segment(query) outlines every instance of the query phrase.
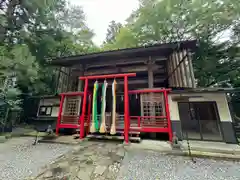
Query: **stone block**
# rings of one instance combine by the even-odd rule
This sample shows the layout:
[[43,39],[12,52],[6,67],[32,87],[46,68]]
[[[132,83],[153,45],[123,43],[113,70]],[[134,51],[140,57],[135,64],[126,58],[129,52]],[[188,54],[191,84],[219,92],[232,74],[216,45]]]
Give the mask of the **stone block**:
[[5,136],[0,136],[0,143],[3,143],[7,141],[5,140],[7,140]]
[[116,154],[119,156],[124,157],[125,153],[125,150],[121,148],[119,149],[118,150]]
[[85,168],[80,169],[80,172],[79,170],[77,177],[79,178],[77,179],[86,180],[91,180],[91,176],[93,169],[92,167],[89,167]]
[[107,168],[106,166],[99,166],[99,165],[95,168],[94,173],[94,174],[101,175],[104,173]]

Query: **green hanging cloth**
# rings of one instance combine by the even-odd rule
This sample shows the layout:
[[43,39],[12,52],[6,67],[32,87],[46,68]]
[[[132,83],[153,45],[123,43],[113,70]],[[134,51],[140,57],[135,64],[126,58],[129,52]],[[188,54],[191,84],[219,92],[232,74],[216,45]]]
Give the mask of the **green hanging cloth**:
[[101,120],[100,133],[105,133],[106,131],[105,115],[106,107],[106,92],[108,84],[106,80],[105,80],[102,86],[102,96],[101,111]]
[[94,84],[93,94],[92,109],[92,121],[91,125],[90,132],[93,133],[97,131],[98,131],[99,127],[99,123],[97,117],[97,92],[98,88],[98,84],[97,80]]

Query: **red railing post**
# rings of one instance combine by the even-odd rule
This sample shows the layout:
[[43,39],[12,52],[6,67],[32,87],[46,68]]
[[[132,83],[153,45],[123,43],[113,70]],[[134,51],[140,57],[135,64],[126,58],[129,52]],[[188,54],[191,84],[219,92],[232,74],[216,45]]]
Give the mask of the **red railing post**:
[[137,118],[138,122],[138,126],[140,129],[141,121],[141,117],[139,116]]
[[169,139],[172,143],[172,135],[173,133],[172,132],[170,116],[169,108],[168,97],[167,90],[164,91],[165,104],[165,108],[166,116],[168,123],[168,129],[169,135]]
[[61,121],[62,112],[64,100],[65,96],[63,95],[61,95],[60,105],[59,109],[57,122],[56,127],[56,135],[60,134],[59,133],[59,128]]
[[128,137],[129,133],[129,104],[128,89],[128,76],[124,76],[124,137],[125,143],[128,143],[129,141],[129,135]]
[[88,83],[88,79],[85,79],[84,92],[83,99],[82,108],[82,112],[80,118],[80,123],[81,121],[80,126],[80,139],[83,139],[84,137],[84,129],[85,125],[84,120],[86,109],[87,97]]

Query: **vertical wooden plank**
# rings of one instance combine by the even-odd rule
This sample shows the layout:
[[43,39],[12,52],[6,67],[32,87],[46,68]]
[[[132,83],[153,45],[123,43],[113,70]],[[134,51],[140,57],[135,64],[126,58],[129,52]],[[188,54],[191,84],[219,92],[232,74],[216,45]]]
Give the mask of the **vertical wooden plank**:
[[174,72],[173,73],[174,69],[173,56],[171,53],[171,62],[172,70],[171,74],[173,81],[172,87],[176,87],[177,82],[176,79]]
[[[78,85],[77,89],[78,91],[82,91],[83,90],[82,86],[83,88],[83,80],[80,80],[78,77]],[[84,76],[84,72],[82,68],[80,71],[79,77],[80,75],[80,77]]]
[[195,88],[196,86],[194,74],[194,71],[192,61],[192,55],[189,49],[187,52],[187,56],[189,64],[189,71],[191,79],[192,88]]
[[173,72],[174,70],[173,74],[175,79],[175,82],[174,87],[179,87],[179,82],[178,81],[177,75],[176,71],[177,73],[176,68],[177,65],[176,64],[176,59],[174,53],[175,53],[174,51],[172,55],[173,67]]
[[154,78],[153,80],[154,76],[153,78],[153,72],[152,65],[150,62],[148,65],[148,88],[153,88],[154,86]]
[[167,72],[168,82],[168,86],[171,87],[172,82],[172,78],[170,76],[171,71],[170,60],[170,55],[167,61]]
[[191,87],[190,84],[190,80],[189,82],[190,78],[188,68],[188,64],[186,56],[185,58],[186,52],[186,50],[183,50],[182,53],[184,59],[183,62],[184,68],[184,72],[186,79],[186,87],[189,87],[187,88]]
[[183,56],[181,51],[178,51],[177,56],[178,54],[179,61],[181,62],[180,67],[180,75],[182,82],[182,87],[186,87],[187,86],[186,83],[186,75],[184,73],[184,63],[182,62]]
[[168,63],[167,61],[168,67],[168,79],[169,87],[172,87],[172,76],[170,76],[171,72],[171,56],[168,57]]
[[[167,73],[167,78],[169,75],[169,63],[168,65],[169,58],[167,58],[166,65],[166,72],[164,73]],[[167,82],[168,87],[170,83],[168,82],[170,82],[169,79],[168,77]]]
[[62,71],[64,67],[61,67],[60,70],[60,75],[59,82],[60,80],[58,88],[58,93],[61,93],[63,89],[63,75]]
[[177,64],[176,67],[177,68],[176,71],[177,76],[179,85],[179,87],[183,87],[183,85],[180,71],[180,64],[179,66],[180,61],[178,56],[178,52],[177,51],[173,54],[175,55],[176,63]]
[[71,91],[72,89],[71,90],[72,86],[72,82],[73,84],[72,77],[73,79],[72,74],[72,69],[71,68],[67,68],[67,91]]
[[57,67],[57,71],[56,82],[55,93],[58,94],[59,92],[59,87],[60,79],[61,71],[60,73],[61,67],[59,67],[58,69]]

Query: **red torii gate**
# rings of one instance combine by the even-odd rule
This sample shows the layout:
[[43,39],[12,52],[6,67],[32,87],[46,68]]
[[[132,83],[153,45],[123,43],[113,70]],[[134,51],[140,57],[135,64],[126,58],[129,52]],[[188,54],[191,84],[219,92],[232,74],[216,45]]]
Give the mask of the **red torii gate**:
[[84,89],[83,101],[82,110],[82,115],[80,116],[81,120],[80,134],[80,139],[84,138],[84,118],[86,110],[87,97],[88,85],[88,80],[99,79],[109,79],[120,78],[124,78],[124,138],[126,143],[130,142],[129,141],[128,132],[129,134],[129,106],[128,87],[128,77],[135,77],[136,75],[136,73],[127,73],[125,74],[112,74],[108,75],[90,76],[81,77],[78,79],[86,81],[85,82]]

